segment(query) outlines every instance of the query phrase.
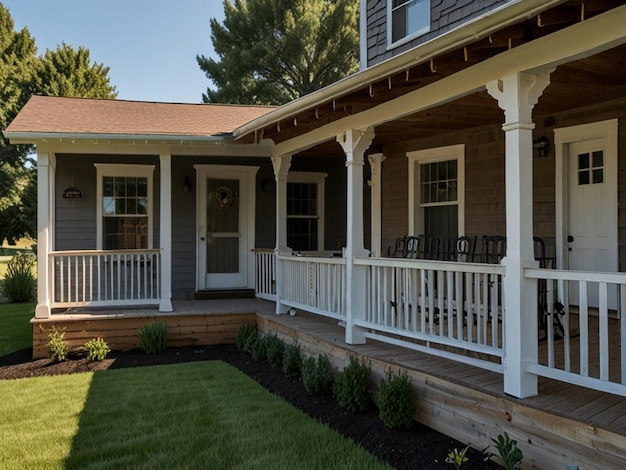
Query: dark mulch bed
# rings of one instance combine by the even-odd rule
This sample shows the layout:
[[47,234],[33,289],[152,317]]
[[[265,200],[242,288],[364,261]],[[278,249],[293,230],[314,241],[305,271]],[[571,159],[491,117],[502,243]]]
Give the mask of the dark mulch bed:
[[[332,397],[310,397],[306,392],[301,380],[287,379],[279,368],[272,368],[267,361],[256,362],[249,355],[238,352],[234,345],[169,348],[161,354],[147,355],[140,350],[114,351],[103,362],[88,362],[84,356],[74,355],[64,362],[54,363],[47,359],[31,360],[31,349],[26,349],[0,358],[0,379],[10,379],[132,367],[210,360],[221,360],[230,364],[247,374],[271,392],[280,396],[302,411],[358,443],[368,451],[397,469],[426,469],[455,468],[444,460],[450,450],[456,448],[460,450],[466,445],[415,422],[409,430],[393,431],[385,428],[375,411],[354,415],[342,411]],[[502,468],[493,462],[484,460],[486,455],[471,449],[468,453],[469,460],[463,469],[498,469]]]

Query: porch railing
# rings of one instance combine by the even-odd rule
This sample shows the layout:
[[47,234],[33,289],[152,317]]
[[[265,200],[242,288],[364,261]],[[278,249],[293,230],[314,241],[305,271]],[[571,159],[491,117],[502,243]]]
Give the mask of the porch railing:
[[366,305],[365,319],[356,323],[370,331],[366,336],[375,339],[499,372],[503,372],[502,359],[504,353],[502,342],[504,317],[501,313],[502,297],[502,278],[503,270],[501,266],[469,263],[404,260],[384,258],[355,259],[355,265],[367,266]]
[[160,299],[160,249],[151,250],[95,251],[60,251],[50,253],[51,289],[51,308],[81,306],[105,306],[158,304]]
[[626,280],[623,273],[576,272],[572,271],[535,269],[526,268],[524,274],[527,278],[538,279],[545,296],[544,309],[545,337],[540,339],[540,351],[546,350],[539,358],[538,363],[527,364],[527,370],[532,373],[593,389],[626,396]]
[[345,319],[346,305],[346,278],[345,259],[333,257],[285,256],[278,256],[279,268],[283,280],[280,300],[282,304],[314,313],[341,320]]
[[268,300],[275,301],[276,299],[276,282],[275,251],[274,249],[262,249],[258,248],[253,250],[255,258],[255,293],[256,297]]

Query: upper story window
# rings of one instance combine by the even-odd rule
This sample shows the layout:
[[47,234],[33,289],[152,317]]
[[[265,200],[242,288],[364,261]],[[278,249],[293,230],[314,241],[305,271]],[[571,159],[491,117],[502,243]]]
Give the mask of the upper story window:
[[97,245],[98,249],[112,250],[141,249],[152,248],[152,177],[155,166],[149,165],[131,165],[95,164],[97,171],[97,196],[98,200],[97,215],[97,224],[98,228]]
[[392,44],[402,40],[405,38],[417,36],[425,33],[430,30],[430,0],[388,0],[388,18],[391,18],[388,36],[389,43]]

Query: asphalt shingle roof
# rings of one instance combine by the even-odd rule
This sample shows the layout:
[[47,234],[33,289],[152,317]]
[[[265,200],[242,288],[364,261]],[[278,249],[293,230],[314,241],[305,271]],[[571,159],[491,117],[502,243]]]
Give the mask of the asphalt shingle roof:
[[275,109],[267,106],[209,104],[185,104],[61,97],[33,96],[7,128],[5,132],[35,133],[133,135],[208,136],[232,132],[236,128]]

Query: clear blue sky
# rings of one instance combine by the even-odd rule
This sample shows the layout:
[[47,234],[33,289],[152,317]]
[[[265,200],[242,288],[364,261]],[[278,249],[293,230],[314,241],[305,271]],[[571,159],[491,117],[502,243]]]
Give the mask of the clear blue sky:
[[210,26],[210,18],[223,22],[223,0],[0,0],[1,4],[8,8],[18,31],[26,26],[35,40],[39,55],[63,42],[77,49],[80,45],[90,50],[90,60],[110,67],[109,75],[111,84],[116,86],[119,99],[132,100],[198,103],[202,101],[202,95],[211,84],[197,64],[196,55],[213,56]]

